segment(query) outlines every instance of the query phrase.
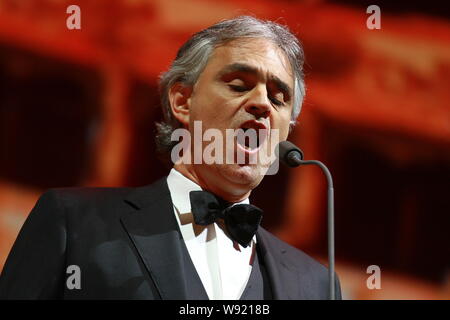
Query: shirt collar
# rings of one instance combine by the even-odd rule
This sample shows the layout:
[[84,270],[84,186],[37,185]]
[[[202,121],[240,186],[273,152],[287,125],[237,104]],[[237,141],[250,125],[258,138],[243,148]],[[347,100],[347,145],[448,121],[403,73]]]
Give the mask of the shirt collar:
[[[197,184],[182,174],[174,168],[172,168],[168,176],[167,181],[171,196],[173,204],[178,210],[180,214],[191,213],[191,206],[189,194],[192,191],[202,191],[202,188]],[[249,199],[247,198],[235,204],[249,204]]]

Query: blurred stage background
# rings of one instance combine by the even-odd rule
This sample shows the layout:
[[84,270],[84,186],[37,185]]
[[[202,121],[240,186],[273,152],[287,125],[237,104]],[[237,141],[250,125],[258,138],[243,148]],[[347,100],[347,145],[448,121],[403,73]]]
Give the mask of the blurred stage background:
[[[334,175],[336,207],[336,264],[345,299],[449,299],[450,292],[450,25],[448,5],[423,1],[291,1],[121,0],[0,0],[0,270],[21,226],[40,194],[47,188],[77,186],[136,186],[149,184],[169,171],[155,156],[154,121],[160,119],[157,79],[160,73],[167,69],[179,46],[193,33],[220,20],[244,14],[270,19],[286,24],[299,36],[305,47],[307,96],[297,127],[290,138],[304,150],[307,159],[318,159],[328,165]],[[252,202],[265,209],[264,226],[286,241],[326,263],[326,182],[319,169],[310,166],[289,171],[283,168],[278,175],[267,177],[251,196]],[[71,3],[81,6],[81,30],[68,30],[66,9]],[[371,3],[381,6],[381,30],[368,30],[366,9]],[[381,269],[381,290],[369,290],[366,286],[368,265],[378,265]]]

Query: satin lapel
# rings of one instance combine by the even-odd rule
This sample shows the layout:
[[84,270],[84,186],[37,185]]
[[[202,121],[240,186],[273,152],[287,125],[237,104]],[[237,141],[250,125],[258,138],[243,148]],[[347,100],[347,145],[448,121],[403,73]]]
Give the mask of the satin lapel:
[[136,189],[125,201],[132,205],[135,209],[121,217],[122,224],[129,235],[153,280],[162,298],[172,300],[187,298],[187,291],[185,277],[183,273],[185,269],[183,263],[183,249],[187,251],[174,216],[172,203],[168,186],[165,178],[149,186]]
[[287,257],[285,256],[286,252],[284,249],[279,248],[271,237],[273,237],[264,229],[260,227],[257,232],[257,243],[260,247],[260,251],[263,256],[263,260],[265,264],[270,282],[273,296],[273,299],[279,300],[298,299],[305,299],[301,291],[301,283],[298,275],[299,273],[295,267],[289,264]]

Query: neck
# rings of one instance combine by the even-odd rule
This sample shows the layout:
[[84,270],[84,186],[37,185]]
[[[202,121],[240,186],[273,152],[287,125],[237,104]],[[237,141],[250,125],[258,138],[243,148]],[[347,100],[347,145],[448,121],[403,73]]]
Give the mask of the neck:
[[188,165],[181,163],[176,163],[174,166],[175,169],[189,179],[197,184],[203,189],[215,194],[221,198],[229,202],[234,203],[242,201],[250,196],[251,190],[243,190],[239,188],[224,188],[225,183],[223,184],[219,183],[215,183],[209,184],[199,175],[195,169],[195,165]]

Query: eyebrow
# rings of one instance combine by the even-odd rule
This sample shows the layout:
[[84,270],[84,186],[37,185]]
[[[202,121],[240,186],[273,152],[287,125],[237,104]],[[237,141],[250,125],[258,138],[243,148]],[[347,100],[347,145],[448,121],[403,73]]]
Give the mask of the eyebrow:
[[[218,74],[219,78],[227,74],[235,72],[241,72],[255,74],[255,75],[259,74],[259,73],[258,69],[252,66],[246,64],[240,63],[234,63],[224,67]],[[274,82],[278,89],[286,93],[291,97],[292,97],[292,90],[289,85],[288,85],[283,81],[276,76],[274,75],[270,75],[269,79]]]

